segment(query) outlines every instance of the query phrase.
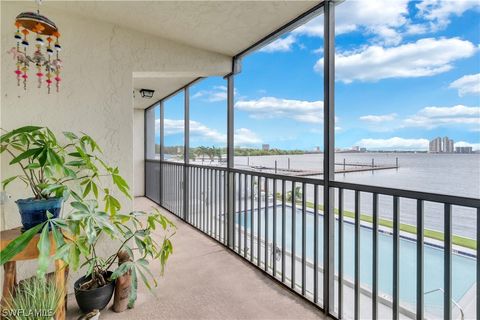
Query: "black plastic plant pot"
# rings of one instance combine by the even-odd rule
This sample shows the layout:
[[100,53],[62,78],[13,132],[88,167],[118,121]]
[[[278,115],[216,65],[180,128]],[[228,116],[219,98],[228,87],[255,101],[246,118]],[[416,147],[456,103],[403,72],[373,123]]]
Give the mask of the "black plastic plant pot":
[[[83,313],[88,313],[95,309],[102,310],[107,306],[111,299],[114,292],[115,284],[114,280],[108,283],[104,286],[89,290],[84,290],[80,289],[80,285],[89,280],[91,276],[87,277],[83,276],[75,282],[74,286],[75,296],[78,305]],[[107,274],[107,278],[111,276],[112,272],[108,271]]]
[[58,217],[62,208],[63,198],[59,197],[60,198],[40,199],[31,198],[25,199],[20,199],[16,201],[19,211],[24,231],[34,227],[37,225],[47,221],[47,211],[51,213],[55,219]]

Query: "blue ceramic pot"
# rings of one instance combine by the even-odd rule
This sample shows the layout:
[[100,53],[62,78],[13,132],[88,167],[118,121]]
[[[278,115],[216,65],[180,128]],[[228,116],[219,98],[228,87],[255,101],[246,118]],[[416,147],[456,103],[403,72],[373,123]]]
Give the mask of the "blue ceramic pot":
[[59,216],[62,206],[63,198],[59,197],[60,198],[40,199],[31,198],[25,199],[20,199],[16,201],[17,206],[18,206],[24,231],[44,222],[47,220],[47,216],[46,211],[50,212],[55,218]]

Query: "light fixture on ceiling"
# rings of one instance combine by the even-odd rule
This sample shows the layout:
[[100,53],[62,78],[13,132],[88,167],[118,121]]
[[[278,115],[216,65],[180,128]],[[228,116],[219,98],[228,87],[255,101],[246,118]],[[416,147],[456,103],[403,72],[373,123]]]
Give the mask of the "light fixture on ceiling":
[[[59,41],[60,34],[54,22],[44,16],[37,9],[37,12],[22,12],[16,17],[15,24],[17,29],[15,34],[16,46],[8,52],[12,53],[16,62],[16,73],[18,87],[23,79],[23,88],[26,90],[27,81],[30,64],[36,69],[36,75],[38,79],[38,87],[40,88],[45,77],[48,90],[50,94],[50,88],[54,81],[58,93],[60,80],[60,71],[62,67],[62,62],[59,58],[59,52],[61,48]],[[27,49],[30,45],[28,37],[30,33],[34,34],[35,44],[31,46],[35,48],[31,55],[27,55]],[[42,0],[36,0],[38,8]],[[42,51],[43,46],[47,47]]]
[[142,98],[151,99],[153,96],[155,91],[150,89],[140,89],[139,91],[141,95]]

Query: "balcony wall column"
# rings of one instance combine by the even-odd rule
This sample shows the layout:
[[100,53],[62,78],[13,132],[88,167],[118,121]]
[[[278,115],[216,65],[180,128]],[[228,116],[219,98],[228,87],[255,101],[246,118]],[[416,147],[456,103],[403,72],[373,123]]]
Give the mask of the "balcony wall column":
[[234,166],[234,73],[227,75],[227,146],[227,172],[228,176],[227,197],[227,232],[228,246],[233,248],[234,242],[234,174],[231,170]]
[[334,43],[335,31],[335,1],[327,0],[324,6],[324,108],[323,112],[324,124],[324,152],[323,167],[324,187],[323,191],[324,201],[324,260],[324,309],[327,314],[333,314],[334,310],[334,245],[335,241],[334,232],[334,224],[335,220],[334,211],[334,189],[330,186],[330,182],[335,180],[334,171],[335,167],[334,162],[334,133],[335,123],[334,100],[334,62],[335,48]]
[[164,157],[164,117],[165,119],[164,113],[165,115],[164,108],[164,101],[162,100],[159,107],[160,109],[160,162],[160,198],[159,196],[160,201],[159,201],[161,206],[164,206],[163,199],[164,190],[163,189],[164,183],[163,179],[164,175],[163,176],[163,171],[164,163],[163,165]]
[[185,164],[183,168],[183,219],[189,222],[189,214],[188,210],[189,206],[189,177],[190,147],[190,93],[189,86],[184,87],[184,162]]

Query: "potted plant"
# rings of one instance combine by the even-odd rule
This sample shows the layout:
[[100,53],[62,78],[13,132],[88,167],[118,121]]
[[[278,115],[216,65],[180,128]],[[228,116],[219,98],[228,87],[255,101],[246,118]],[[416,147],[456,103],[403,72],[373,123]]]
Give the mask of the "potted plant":
[[[162,273],[173,248],[170,238],[175,234],[175,226],[157,210],[151,213],[136,211],[125,214],[119,212],[121,204],[104,185],[106,178],[127,197],[131,199],[128,185],[120,175],[118,168],[109,166],[100,158],[101,150],[90,136],[83,134],[79,136],[69,132],[63,134],[69,141],[56,150],[59,160],[48,166],[37,160],[38,156],[27,161],[39,164],[26,169],[29,164],[22,164],[22,171],[43,168],[47,186],[25,181],[31,186],[38,187],[41,195],[56,193],[66,199],[71,197],[70,205],[71,210],[61,216],[56,216],[49,211],[44,214],[46,220],[28,229],[0,252],[0,265],[4,264],[24,249],[35,235],[40,232],[38,243],[39,254],[37,272],[38,276],[44,276],[52,259],[63,259],[73,271],[83,266],[86,270],[84,276],[77,280],[74,285],[77,301],[82,311],[87,312],[97,309],[102,310],[110,301],[113,291],[115,279],[129,272],[132,281],[128,307],[133,307],[136,297],[138,277],[150,288],[158,284],[149,268],[150,260],[159,260]],[[50,136],[51,145],[59,145],[53,133],[48,128],[34,127],[23,127],[2,136],[2,152],[15,145],[17,140],[23,139],[23,153],[30,149],[34,137],[21,138],[17,135],[36,135],[41,132]],[[105,257],[98,254],[98,244],[107,238],[118,243],[118,249]],[[126,251],[132,259],[120,265],[115,265],[119,251]],[[160,228],[163,232],[161,241],[155,240],[151,232]],[[56,255],[50,256],[52,243],[56,249]],[[24,155],[20,160],[30,158]],[[52,234],[53,243],[49,240]],[[80,265],[81,259],[86,261]],[[7,183],[14,179],[8,178]]]
[[65,293],[59,290],[52,279],[48,278],[33,277],[28,279],[22,280],[16,288],[14,294],[11,292],[9,297],[5,297],[5,306],[2,310],[2,318],[9,320],[25,320],[48,319],[53,319],[55,314],[59,307],[61,298]]
[[128,187],[118,173],[118,169],[107,166],[99,157],[101,150],[92,138],[85,134],[79,136],[70,132],[63,132],[65,142],[61,143],[50,129],[38,126],[26,126],[5,133],[0,138],[0,154],[5,153],[11,156],[10,165],[17,166],[21,169],[21,173],[7,178],[1,182],[3,190],[15,180],[23,181],[31,191],[32,196],[26,199],[18,199],[16,203],[20,213],[23,229],[27,230],[47,221],[46,211],[50,212],[55,218],[59,216],[63,203],[71,193],[71,186],[78,182],[84,185],[83,191],[85,196],[92,192],[97,194],[104,192],[108,202],[108,209],[112,211],[119,210],[119,201],[111,197],[108,189],[104,190],[98,187],[100,177],[109,176],[113,179],[114,185],[129,198]]
[[[77,226],[82,230],[78,239],[82,249],[79,253],[87,259],[83,265],[88,269],[85,275],[76,281],[74,286],[77,303],[84,312],[88,312],[94,309],[102,310],[111,299],[116,279],[127,272],[131,274],[132,284],[129,299],[128,307],[132,308],[136,299],[137,282],[140,277],[149,289],[158,284],[149,268],[150,260],[159,260],[162,274],[169,255],[174,251],[170,238],[175,234],[175,226],[165,217],[156,210],[150,213],[137,211],[126,214],[118,213],[110,217],[103,211],[99,210],[95,199],[83,202],[73,202],[72,205],[75,209],[69,217],[71,225]],[[96,247],[99,239],[107,235],[113,240],[119,240],[118,249],[113,252],[109,256],[103,257],[97,254]],[[130,260],[120,265],[116,265],[119,251],[126,251],[130,257]],[[161,241],[157,241],[151,233],[159,227],[165,232]],[[136,259],[133,252],[138,252]]]

